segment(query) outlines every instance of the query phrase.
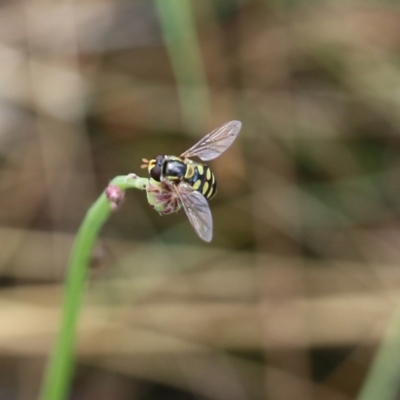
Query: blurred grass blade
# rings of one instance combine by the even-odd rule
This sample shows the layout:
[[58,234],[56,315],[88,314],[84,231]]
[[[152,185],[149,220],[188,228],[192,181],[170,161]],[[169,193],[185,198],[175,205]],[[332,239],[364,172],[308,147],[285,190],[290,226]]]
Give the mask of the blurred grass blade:
[[392,400],[396,398],[400,384],[400,306],[398,306],[387,330],[386,335],[374,361],[363,387],[357,399],[360,400]]
[[210,97],[198,39],[190,0],[156,0],[156,4],[162,28],[164,38],[167,48],[178,87],[180,105],[183,123],[185,129],[204,129],[203,123],[209,119],[210,113]]

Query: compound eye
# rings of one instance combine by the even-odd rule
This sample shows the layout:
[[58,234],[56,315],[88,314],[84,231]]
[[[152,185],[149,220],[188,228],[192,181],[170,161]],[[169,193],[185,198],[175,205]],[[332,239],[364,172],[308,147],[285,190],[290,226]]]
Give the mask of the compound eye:
[[150,173],[151,177],[155,180],[159,182],[160,182],[161,172],[161,167],[157,164],[151,169]]

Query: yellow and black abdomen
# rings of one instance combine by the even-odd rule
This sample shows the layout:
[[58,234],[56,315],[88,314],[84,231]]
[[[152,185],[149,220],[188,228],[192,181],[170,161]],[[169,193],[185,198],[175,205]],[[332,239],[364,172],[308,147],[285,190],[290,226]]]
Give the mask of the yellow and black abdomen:
[[184,178],[185,181],[191,185],[194,189],[202,194],[208,199],[211,199],[216,193],[217,189],[217,185],[215,177],[213,173],[210,168],[206,165],[201,164],[192,162],[187,165],[186,172]]
[[188,159],[185,160],[179,157],[171,156],[165,156],[166,160],[162,163],[162,176],[168,179],[168,180],[177,184],[181,181],[188,183],[191,187],[202,194],[205,198],[210,199],[216,194],[217,186],[215,177],[211,170],[207,165],[194,162]]

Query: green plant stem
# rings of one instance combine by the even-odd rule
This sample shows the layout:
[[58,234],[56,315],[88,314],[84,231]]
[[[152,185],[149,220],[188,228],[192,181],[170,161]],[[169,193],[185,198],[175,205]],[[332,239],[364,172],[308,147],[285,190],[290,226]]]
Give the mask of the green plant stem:
[[394,400],[399,390],[400,376],[400,306],[397,306],[381,346],[371,367],[368,375],[357,399],[358,400]]
[[[44,400],[62,400],[67,398],[73,371],[74,347],[77,323],[82,301],[84,294],[89,262],[92,250],[101,229],[111,212],[110,204],[104,192],[88,211],[77,234],[71,253],[65,286],[64,293],[61,328],[48,364],[39,399]],[[137,177],[133,179],[129,176],[120,176],[113,179],[110,185],[114,185],[124,190],[131,188],[144,190],[148,179]]]

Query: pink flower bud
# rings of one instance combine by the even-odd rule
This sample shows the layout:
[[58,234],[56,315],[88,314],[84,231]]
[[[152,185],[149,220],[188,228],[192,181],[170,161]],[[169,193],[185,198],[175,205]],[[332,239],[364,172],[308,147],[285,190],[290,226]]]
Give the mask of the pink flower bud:
[[115,211],[121,203],[124,198],[125,194],[125,192],[119,187],[115,185],[110,185],[105,189],[105,194],[110,204],[113,211]]

